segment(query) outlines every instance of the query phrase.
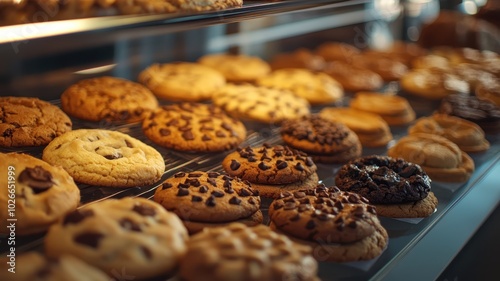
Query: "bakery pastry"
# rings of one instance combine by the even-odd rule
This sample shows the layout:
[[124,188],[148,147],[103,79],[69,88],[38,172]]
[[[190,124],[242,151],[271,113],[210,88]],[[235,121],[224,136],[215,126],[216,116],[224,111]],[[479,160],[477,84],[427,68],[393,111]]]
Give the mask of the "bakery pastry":
[[5,154],[0,152],[0,170],[6,174],[0,180],[0,186],[3,190],[0,194],[0,199],[1,205],[5,207],[0,209],[0,233],[8,233],[9,218],[15,218],[15,233],[18,235],[24,235],[44,232],[52,224],[56,222],[67,213],[76,209],[80,202],[80,191],[74,182],[71,176],[63,169],[56,166],[52,166],[41,160],[26,154],[11,153]]
[[349,63],[341,61],[333,61],[328,63],[323,70],[323,72],[329,75],[341,84],[345,90],[350,92],[365,91],[374,91],[379,89],[383,86],[384,82],[380,75],[368,69],[363,68],[355,66]]
[[363,54],[371,56],[378,56],[397,61],[402,63],[409,67],[411,67],[412,60],[416,58],[424,56],[427,53],[426,50],[419,46],[418,44],[401,41],[394,41],[392,44],[384,48],[363,50]]
[[9,272],[10,267],[8,258],[4,257],[0,260],[0,280],[23,281],[65,281],[69,280],[76,281],[109,281],[110,277],[99,269],[89,265],[76,257],[68,255],[62,256],[56,259],[50,259],[37,252],[32,251],[16,256],[15,263],[14,272]]
[[202,104],[198,103],[182,103],[163,106],[154,112],[149,117],[145,119],[142,126],[144,134],[154,142],[162,146],[180,151],[203,152],[214,152],[228,150],[234,148],[242,142],[246,136],[246,130],[243,123],[228,115],[221,109],[213,105]]
[[138,81],[150,89],[154,94],[160,98],[175,101],[200,101],[210,99],[213,93],[225,85],[226,81],[223,75],[209,67],[197,63],[179,62],[177,63],[153,64],[144,70],[139,74]]
[[325,107],[318,113],[322,118],[343,123],[350,129],[355,132],[363,146],[370,147],[375,147],[386,146],[393,138],[392,134],[388,125],[379,115],[351,108],[343,107],[345,108]]
[[380,75],[384,81],[397,81],[404,75],[408,72],[408,67],[403,63],[399,61],[379,55],[375,53],[363,53],[359,55],[353,56],[352,60],[352,64],[358,67],[368,69]]
[[307,100],[296,96],[291,92],[283,90],[273,89],[246,84],[244,85],[228,85],[216,93],[213,98],[213,103],[223,109],[231,115],[246,121],[256,121],[261,123],[278,124],[285,120],[301,117],[309,114],[310,110],[310,106]]
[[215,172],[211,172],[194,171],[192,172],[179,172],[164,181],[156,190],[154,196],[154,200],[160,204],[166,209],[175,213],[183,222],[190,234],[196,233],[202,230],[206,227],[214,227],[227,225],[233,222],[239,222],[250,226],[254,226],[262,223],[263,219],[262,213],[259,209],[260,205],[260,198],[257,191],[253,189],[248,182],[235,177],[230,177],[226,175]]
[[178,217],[174,214],[167,211],[160,205],[148,199],[137,197],[126,197],[122,199],[109,199],[91,204],[66,215],[62,221],[50,228],[44,240],[44,247],[46,255],[51,258],[57,258],[66,255],[76,256],[88,263],[99,268],[109,274],[126,272],[128,276],[133,276],[138,279],[145,279],[173,273],[186,250],[186,243],[188,239],[188,233]]
[[498,107],[500,107],[500,79],[496,79],[490,83],[480,83],[475,89],[475,95],[480,99],[486,100],[491,102],[493,103]]
[[312,115],[284,122],[281,127],[280,131],[283,141],[289,146],[307,153],[315,162],[322,163],[343,163],[360,156],[362,151],[361,144],[356,134],[342,123],[328,120],[323,118],[318,115]]
[[500,107],[488,100],[479,99],[478,97],[464,94],[454,94],[448,96],[442,100],[437,112],[462,118],[477,124],[487,133],[496,133],[500,131]]
[[334,79],[324,73],[315,73],[305,69],[290,68],[284,69],[276,70],[268,75],[257,80],[256,84],[261,86],[278,89],[291,91],[294,94],[307,100],[312,105],[330,104],[340,100],[343,96],[343,87]]
[[355,193],[366,198],[372,204],[376,207],[378,215],[387,217],[406,218],[416,218],[429,216],[435,212],[438,202],[431,189],[431,180],[425,171],[418,165],[400,158],[393,158],[385,156],[381,156],[372,155],[355,159],[341,167],[335,178],[335,183],[339,189]]
[[318,46],[315,51],[317,55],[321,56],[327,61],[341,61],[351,63],[353,59],[353,57],[360,54],[361,50],[354,46],[349,44],[338,42],[325,42]]
[[13,97],[0,97],[0,146],[9,147],[32,146],[42,146],[47,144],[56,137],[72,129],[72,123],[68,116],[58,107],[48,102],[35,98]]
[[199,58],[198,61],[201,64],[216,70],[222,74],[229,82],[252,82],[270,73],[271,69],[268,63],[258,57],[245,55],[219,54],[209,54]]
[[416,115],[412,107],[406,99],[398,95],[369,92],[358,92],[350,102],[350,106],[351,108],[380,115],[389,125],[405,125],[415,120]]
[[462,79],[461,77],[455,74],[450,69],[446,70],[434,68],[422,69],[413,70],[407,73],[400,79],[401,88],[410,94],[428,99],[439,100],[453,93],[468,93],[470,90],[470,84]]
[[301,48],[289,53],[280,53],[274,56],[269,63],[272,70],[282,69],[287,68],[297,68],[306,69],[314,72],[323,70],[325,66],[325,60],[320,56],[315,54],[307,49],[303,48]]
[[262,225],[250,227],[238,223],[234,223],[226,227],[207,228],[202,232],[195,235],[189,240],[187,252],[180,265],[180,276],[182,280],[191,281],[209,280],[214,281],[244,280],[251,281],[278,280],[291,280],[314,281],[319,280],[317,276],[318,265],[312,256],[312,248],[292,242],[286,236],[275,233],[266,226]]
[[443,114],[434,114],[431,116],[419,118],[408,130],[409,135],[420,133],[424,133],[442,136],[456,144],[462,151],[469,152],[478,152],[488,150],[491,144],[486,140],[484,131],[476,124],[461,118]]
[[52,141],[43,151],[43,160],[54,165],[60,165],[78,182],[97,186],[120,187],[131,187],[152,184],[160,180],[165,168],[164,160],[160,153],[153,148],[130,136],[121,132],[97,129],[80,129],[63,134]]
[[61,105],[63,110],[70,115],[84,120],[95,121],[107,120],[108,121],[120,121],[133,122],[141,120],[151,111],[158,107],[158,102],[149,89],[137,83],[118,78],[110,77],[100,77],[82,80],[66,89],[61,96]]
[[474,162],[467,153],[463,152],[458,146],[449,140],[440,136],[422,133],[416,133],[402,138],[392,147],[387,152],[389,156],[397,158],[402,158],[410,162],[420,165],[432,180],[446,182],[464,182],[469,179],[475,168]]
[[413,69],[434,69],[441,70],[445,71],[451,69],[452,65],[452,63],[445,57],[435,54],[431,53],[426,55],[417,57],[413,59],[412,58],[411,65]]
[[291,193],[284,193],[280,198],[273,201],[269,208],[269,214],[271,222],[270,227],[279,232],[288,235],[295,241],[313,247],[313,256],[320,261],[349,262],[353,261],[370,260],[380,255],[388,243],[388,235],[386,231],[381,225],[377,217],[376,210],[372,205],[368,204],[368,200],[354,193],[341,191],[336,187],[327,187],[319,184],[315,189],[301,190]]
[[311,158],[304,153],[288,147],[280,145],[273,146],[267,145],[259,147],[253,147],[240,148],[236,151],[227,155],[222,162],[222,166],[227,173],[231,176],[241,178],[251,183],[252,187],[260,192],[260,196],[271,198],[277,198],[282,191],[292,191],[309,187],[315,187],[318,181],[318,177],[316,173],[317,167],[314,163]]

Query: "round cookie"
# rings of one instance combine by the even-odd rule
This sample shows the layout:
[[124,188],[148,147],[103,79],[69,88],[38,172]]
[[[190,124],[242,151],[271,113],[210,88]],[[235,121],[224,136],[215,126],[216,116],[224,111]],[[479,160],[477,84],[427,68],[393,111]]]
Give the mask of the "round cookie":
[[451,67],[451,62],[446,58],[442,56],[434,54],[430,54],[426,55],[417,57],[412,60],[411,65],[414,70],[419,69],[432,69],[441,70],[445,71],[450,69]]
[[410,104],[405,98],[395,95],[367,92],[358,92],[350,103],[350,107],[355,109],[380,115],[389,125],[405,125],[415,120],[416,115]]
[[487,100],[483,100],[473,96],[462,94],[454,94],[448,96],[442,100],[437,112],[453,116],[459,117],[477,124],[487,133],[496,133],[500,131],[500,108],[493,103]]
[[353,57],[360,54],[361,50],[351,45],[345,43],[337,42],[327,42],[320,45],[316,48],[316,54],[322,57],[327,61],[341,61],[351,63],[353,59]]
[[173,273],[186,250],[186,244],[188,237],[187,231],[177,216],[167,211],[160,205],[150,200],[143,198],[126,197],[122,199],[109,199],[88,205],[69,214],[58,224],[51,226],[44,240],[45,251],[48,257],[56,258],[66,255],[77,256],[84,261],[103,270],[107,273],[120,272],[125,268],[128,276],[133,276],[138,279],[144,279]]
[[[14,218],[18,220],[15,223],[15,231],[17,235],[24,235],[44,232],[52,224],[56,222],[67,213],[77,208],[80,202],[80,191],[74,182],[71,176],[63,169],[57,166],[52,166],[41,160],[26,154],[10,153],[6,154],[0,153],[0,170],[6,175],[0,179],[0,185],[3,190],[0,194],[0,204],[6,208],[0,208],[0,233],[8,233],[9,218]],[[15,205],[15,211],[9,207],[13,202]]]
[[199,58],[198,63],[216,70],[222,74],[228,81],[241,83],[242,82],[252,82],[270,73],[271,69],[268,63],[258,57],[239,54],[240,55],[224,54],[209,54]]
[[78,182],[92,185],[114,187],[129,187],[153,184],[159,180],[163,174],[165,165],[162,155],[153,148],[126,134],[116,131],[93,129],[81,129],[69,132],[56,138],[44,149],[42,158],[49,163],[60,165]]
[[418,133],[424,133],[436,135],[444,137],[456,144],[462,150],[466,152],[478,152],[488,150],[491,144],[486,140],[484,131],[476,124],[461,118],[443,114],[438,114],[436,113],[431,116],[418,118],[415,124],[408,129],[408,133],[411,135]]
[[180,277],[185,281],[204,280],[218,281],[241,280],[251,281],[274,280],[291,280],[314,281],[319,280],[317,276],[318,264],[311,255],[312,248],[293,242],[285,236],[274,232],[266,226],[262,225],[251,228],[236,222],[226,227],[207,228],[202,232],[192,236],[188,244],[188,250],[180,266]]
[[341,84],[345,90],[350,92],[367,91],[374,91],[380,89],[384,84],[382,77],[378,74],[368,69],[358,67],[346,62],[340,61],[334,61],[327,64],[323,70],[323,72],[329,75]]
[[379,216],[397,218],[420,218],[427,217],[434,213],[438,205],[438,200],[435,196],[432,191],[423,199],[414,202],[410,202],[397,204],[373,204],[375,207]]
[[0,97],[0,146],[9,147],[32,146],[42,146],[47,144],[56,137],[71,130],[72,123],[68,116],[58,107],[47,102],[36,98],[12,97]]
[[286,184],[304,180],[316,172],[317,168],[312,159],[302,152],[288,147],[279,145],[275,146],[263,145],[265,146],[252,148],[253,147],[240,148],[225,157],[222,163],[222,166],[228,175],[241,178],[252,183],[271,184]]
[[16,257],[16,264],[15,273],[9,272],[9,262],[8,258],[4,258],[0,259],[0,280],[27,281],[65,281],[69,280],[74,281],[109,281],[110,277],[99,269],[91,266],[77,258],[69,255],[62,256],[56,259],[49,259],[37,252],[28,252]]
[[319,178],[316,172],[305,179],[290,183],[286,184],[268,184],[252,183],[252,187],[259,192],[261,197],[269,198],[273,198],[275,199],[280,197],[283,192],[292,192],[296,191],[300,189],[308,189],[315,188],[319,182]]
[[418,57],[426,55],[426,50],[419,46],[418,44],[401,41],[396,41],[391,45],[382,49],[371,49],[363,51],[363,54],[373,56],[380,56],[389,59],[397,61],[403,63],[410,68],[412,60]]
[[301,117],[309,114],[310,110],[310,106],[306,99],[295,96],[291,92],[283,90],[273,89],[246,84],[244,85],[229,85],[225,87],[213,96],[213,103],[222,108],[227,112],[232,115],[245,120],[251,120],[268,124],[279,123],[285,120]]
[[410,94],[428,99],[439,100],[453,93],[468,93],[470,90],[470,85],[459,76],[447,70],[433,69],[416,69],[418,70],[413,70],[407,73],[400,79],[401,88]]
[[270,74],[257,80],[256,84],[261,86],[290,91],[296,95],[305,99],[312,105],[317,105],[333,103],[341,99],[344,95],[342,85],[325,73],[315,73],[306,69],[291,68],[276,70]]
[[379,115],[357,110],[352,108],[346,108],[326,107],[321,110],[319,114],[322,118],[343,123],[350,129],[355,132],[363,146],[370,147],[386,146],[393,138],[392,134],[388,125]]
[[139,74],[138,80],[152,91],[157,96],[164,99],[176,101],[200,101],[210,99],[213,93],[225,85],[226,81],[223,75],[209,67],[196,63],[180,62],[178,63],[153,64]]
[[498,107],[500,107],[500,79],[496,80],[495,80],[490,83],[481,83],[476,87],[475,91],[475,95],[480,99],[486,100],[491,102],[493,103]]
[[403,63],[399,61],[382,56],[380,56],[377,54],[362,53],[361,55],[353,56],[352,60],[352,64],[355,66],[371,70],[380,75],[384,81],[397,81],[404,75],[408,72],[408,67]]
[[213,223],[225,223],[248,218],[258,211],[260,206],[260,198],[257,191],[254,191],[249,183],[236,177],[235,178],[215,172],[209,172],[195,171],[193,172],[178,172],[174,176],[167,179],[156,189],[154,196],[154,201],[160,203],[164,208],[177,214],[181,220],[190,222]]
[[66,89],[61,96],[61,101],[62,109],[71,116],[90,121],[99,121],[104,120],[133,122],[141,120],[151,111],[158,107],[158,102],[149,89],[137,83],[114,77],[100,77],[82,80]]
[[464,182],[468,180],[475,169],[474,161],[454,143],[443,137],[429,134],[419,133],[406,136],[402,138],[392,147],[387,152],[389,156],[402,158],[410,162],[420,165],[432,180],[447,182]]
[[290,53],[281,53],[274,56],[271,61],[270,64],[272,70],[291,68],[298,68],[307,69],[313,71],[322,71],[324,68],[326,63],[324,59],[320,56],[319,56],[304,48],[300,48]]
[[361,144],[356,134],[342,123],[332,121],[322,118],[318,115],[313,115],[293,120],[289,120],[283,123],[280,130],[281,135],[284,142],[291,147],[306,152],[315,162],[324,163],[340,163],[348,161],[361,155]]
[[[295,240],[313,246],[315,259],[340,262],[366,260],[371,259],[381,254],[387,243],[387,232],[380,224],[374,207],[368,204],[368,200],[354,193],[341,191],[336,187],[327,187],[319,184],[315,189],[303,190],[283,194],[282,198],[274,200],[268,209],[271,222],[271,228],[295,238]],[[327,253],[321,253],[321,249]]]
[[205,152],[214,152],[228,150],[235,147],[245,140],[246,134],[246,130],[243,123],[227,115],[223,110],[218,107],[211,105],[196,103],[182,103],[163,106],[154,112],[144,120],[142,127],[145,135],[154,142],[162,146],[173,149],[182,151]]
[[239,219],[234,221],[222,222],[207,222],[187,221],[183,221],[183,223],[188,230],[190,235],[192,235],[202,231],[206,228],[225,227],[233,223],[240,223],[249,226],[256,226],[262,224],[264,220],[264,216],[261,210],[258,210],[250,216],[245,218]]

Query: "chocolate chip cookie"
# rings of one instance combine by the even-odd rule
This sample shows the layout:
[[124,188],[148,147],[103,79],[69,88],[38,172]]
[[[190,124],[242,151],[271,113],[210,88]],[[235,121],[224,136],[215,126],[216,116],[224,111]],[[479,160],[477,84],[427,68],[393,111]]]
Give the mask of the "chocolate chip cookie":
[[240,54],[236,55],[228,54],[209,54],[199,58],[198,63],[216,70],[222,74],[228,81],[241,83],[244,82],[252,82],[259,78],[263,77],[268,74],[269,74],[271,69],[268,63],[258,57]]
[[91,204],[68,214],[57,224],[50,228],[44,240],[44,248],[48,257],[55,258],[67,255],[75,256],[109,274],[126,272],[127,276],[132,276],[138,279],[146,279],[172,273],[178,265],[180,259],[186,251],[187,231],[177,216],[167,211],[160,205],[150,200],[143,198],[126,197],[122,199],[109,199]]
[[49,163],[62,166],[77,182],[100,186],[117,187],[129,187],[153,184],[161,178],[165,168],[165,164],[162,155],[152,147],[126,134],[116,131],[93,129],[81,129],[69,132],[54,139],[43,151],[43,159]]
[[[52,166],[41,160],[26,154],[10,153],[6,154],[0,153],[0,171],[4,172],[4,176],[0,178],[0,186],[4,187],[4,192],[0,192],[0,199],[1,205],[6,207],[0,209],[0,233],[8,233],[7,225],[9,224],[8,218],[17,218],[15,232],[19,235],[24,235],[43,232],[52,224],[56,222],[67,213],[77,208],[80,201],[80,191],[69,174],[63,169],[57,166]],[[15,215],[13,217],[6,206],[15,205]]]
[[336,187],[327,187],[319,184],[315,189],[299,190],[295,192],[282,194],[281,198],[274,200],[269,209],[269,214],[271,221],[271,228],[294,238],[294,240],[313,247],[314,257],[320,261],[329,261],[342,262],[368,260],[380,255],[387,245],[388,237],[387,233],[378,220],[375,207],[369,204],[367,199],[354,193],[341,191]]
[[70,115],[84,120],[95,121],[107,120],[108,121],[116,121],[133,122],[141,120],[151,111],[158,107],[158,101],[151,91],[145,87],[137,83],[114,77],[100,77],[82,80],[66,89],[61,97],[62,109]]
[[47,102],[36,98],[10,97],[0,97],[0,146],[8,147],[31,146],[42,146],[47,144],[56,137],[72,129],[72,123],[68,116],[58,107]]
[[274,232],[264,225],[250,227],[237,223],[233,223],[226,227],[208,228],[202,232],[195,235],[189,240],[187,253],[180,266],[180,277],[185,281],[204,280],[222,281],[237,280],[257,281],[266,280],[292,280],[315,281],[319,280],[317,276],[318,265],[312,256],[311,248],[299,244],[292,241],[285,236]]
[[168,210],[177,214],[191,233],[195,233],[200,231],[205,227],[212,227],[225,225],[237,221],[252,226],[262,223],[263,218],[260,209],[260,198],[257,191],[252,188],[249,183],[238,178],[214,172],[192,171],[194,172],[178,172],[172,177],[165,180],[157,189],[154,195],[154,201],[159,203]]
[[377,209],[377,213],[382,216],[406,218],[430,216],[435,211],[438,202],[431,190],[431,180],[427,174],[419,165],[400,158],[394,158],[386,156],[380,156],[372,155],[353,160],[342,166],[335,178],[335,183],[339,189],[356,193],[368,199],[370,203],[375,205]]
[[344,163],[361,155],[361,144],[356,134],[342,123],[328,120],[323,118],[318,115],[312,115],[297,119],[284,121],[280,131],[283,141],[289,146],[307,153],[315,162],[322,163]]
[[176,150],[198,152],[214,152],[228,150],[233,148],[240,144],[246,137],[246,130],[243,123],[234,118],[229,116],[221,109],[213,105],[194,103],[182,103],[163,106],[154,112],[144,120],[142,127],[145,135],[154,142],[162,146]]
[[223,75],[209,67],[196,63],[181,62],[177,63],[154,64],[147,68],[139,74],[138,81],[148,87],[157,97],[174,101],[200,101],[209,99],[213,94],[217,90],[225,85],[226,81]]

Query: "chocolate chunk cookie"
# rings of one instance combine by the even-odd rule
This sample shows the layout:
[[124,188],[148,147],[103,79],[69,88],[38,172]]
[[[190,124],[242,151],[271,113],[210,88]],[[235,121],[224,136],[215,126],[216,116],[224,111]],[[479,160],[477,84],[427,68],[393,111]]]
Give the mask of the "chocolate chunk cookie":
[[142,128],[146,136],[154,142],[162,146],[173,149],[182,151],[203,152],[212,152],[228,150],[233,148],[240,144],[246,137],[246,130],[243,123],[229,116],[221,109],[216,106],[196,103],[180,103],[161,107],[144,120]]
[[77,256],[84,261],[103,270],[110,275],[114,272],[122,272],[126,269],[127,276],[132,276],[138,279],[144,279],[172,273],[179,264],[179,259],[185,254],[188,236],[187,231],[177,216],[167,211],[160,205],[144,198],[137,198],[127,197],[122,199],[109,199],[91,204],[66,215],[63,220],[49,229],[44,241],[45,251],[48,257],[57,258],[66,255]]
[[354,193],[341,191],[336,187],[327,187],[319,184],[315,189],[299,190],[292,193],[285,193],[278,199],[274,200],[269,209],[269,214],[271,221],[271,228],[286,234],[307,245],[313,245],[315,258],[322,261],[335,261],[340,262],[364,260],[368,260],[380,255],[387,244],[388,237],[387,233],[378,220],[375,207],[369,204],[367,199]]
[[216,70],[222,74],[229,82],[252,82],[259,78],[263,77],[269,73],[271,69],[267,62],[257,57],[239,54],[240,55],[224,54],[209,54],[199,58],[198,62],[201,64]]
[[[0,185],[4,188],[0,195],[0,204],[6,208],[0,208],[0,233],[8,233],[9,229],[6,227],[9,223],[6,219],[13,218],[17,219],[15,231],[19,235],[24,235],[43,232],[52,224],[56,222],[67,213],[77,208],[80,201],[80,191],[69,174],[63,168],[56,166],[52,166],[41,160],[26,154],[10,153],[6,154],[0,153],[0,170],[5,174],[0,179]],[[15,204],[15,214],[10,212],[8,208],[11,204]]]
[[78,182],[99,186],[120,187],[131,187],[152,184],[160,179],[165,169],[165,163],[160,153],[153,148],[130,136],[120,132],[96,129],[81,129],[69,132],[54,139],[43,151],[43,159],[49,163],[60,165]]
[[342,123],[328,120],[323,118],[318,115],[311,115],[300,119],[290,120],[283,122],[280,132],[284,142],[291,147],[306,152],[315,162],[324,163],[344,163],[361,155],[361,144],[356,134]]
[[42,146],[47,144],[56,137],[72,129],[72,123],[68,116],[60,109],[56,106],[36,98],[8,97],[0,97],[0,146],[8,147],[31,146]]
[[268,280],[293,280],[314,281],[318,280],[317,273],[318,266],[312,255],[311,248],[293,242],[285,236],[275,233],[266,226],[262,225],[250,227],[237,223],[233,223],[228,226],[208,229],[191,237],[186,255],[180,266],[180,277],[185,281],[204,280],[222,281],[237,280],[257,281]]
[[212,227],[224,225],[237,221],[253,226],[262,223],[263,217],[259,209],[261,201],[257,191],[252,188],[249,183],[238,178],[229,176],[215,172],[211,172],[193,171],[194,172],[178,172],[172,177],[165,180],[157,189],[154,195],[154,201],[159,203],[168,210],[177,214],[185,224],[191,234],[203,230],[203,227],[210,226]]
[[140,84],[118,78],[110,77],[100,77],[80,81],[66,89],[61,97],[62,109],[70,115],[84,120],[95,121],[103,120],[133,122],[141,120],[151,111],[158,107],[158,102],[150,90]]

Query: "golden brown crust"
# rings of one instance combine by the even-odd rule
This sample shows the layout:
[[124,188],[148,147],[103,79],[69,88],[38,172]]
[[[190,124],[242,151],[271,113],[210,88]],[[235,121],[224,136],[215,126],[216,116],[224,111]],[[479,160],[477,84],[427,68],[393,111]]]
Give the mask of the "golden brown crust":
[[270,73],[271,69],[268,63],[256,56],[223,54],[210,54],[202,56],[198,59],[198,63],[216,70],[222,74],[228,81],[241,83],[242,82],[252,82]]
[[240,223],[250,227],[255,226],[262,224],[264,219],[262,211],[260,209],[248,217],[239,219],[233,221],[227,222],[207,222],[187,221],[183,220],[182,222],[187,229],[190,235],[192,235],[202,231],[206,228],[225,227],[232,223]]
[[374,204],[375,207],[379,216],[389,217],[396,218],[420,218],[427,217],[433,214],[436,210],[438,204],[438,200],[435,196],[433,192],[429,192],[428,196],[424,199],[413,202],[394,204]]
[[358,92],[350,103],[350,107],[355,109],[380,115],[389,125],[405,125],[415,120],[416,114],[407,100],[400,96],[396,95],[368,92]]
[[375,72],[371,70],[355,66],[349,63],[342,61],[334,61],[327,63],[323,71],[329,75],[340,83],[346,91],[354,92],[361,91],[374,91],[379,89],[383,86],[384,82],[381,76]]

